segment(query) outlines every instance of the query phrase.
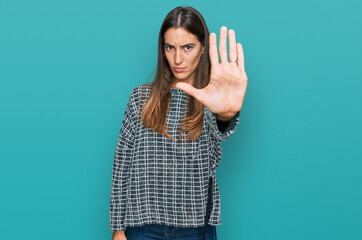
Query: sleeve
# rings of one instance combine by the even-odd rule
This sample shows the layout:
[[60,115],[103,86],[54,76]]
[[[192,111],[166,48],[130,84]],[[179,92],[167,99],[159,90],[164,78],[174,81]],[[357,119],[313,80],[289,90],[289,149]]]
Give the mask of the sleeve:
[[[205,105],[204,107],[204,112],[208,125],[209,123],[211,133],[217,140],[222,141],[226,140],[228,138],[234,133],[239,122],[240,111],[238,111],[234,117],[227,122],[229,122],[228,126],[224,129],[221,126],[220,129],[219,129],[215,113],[211,112]],[[224,131],[220,131],[223,130],[225,130]]]
[[225,121],[217,120],[217,124],[218,128],[221,132],[225,132],[225,131],[228,126],[230,122],[230,119],[229,121]]
[[135,125],[136,115],[133,98],[134,90],[132,92],[125,110],[124,117],[119,134],[118,140],[114,157],[112,175],[111,193],[110,200],[110,231],[124,231],[126,228],[124,224],[124,220],[126,211],[127,195],[127,188],[129,176],[129,166],[132,160],[134,148]]

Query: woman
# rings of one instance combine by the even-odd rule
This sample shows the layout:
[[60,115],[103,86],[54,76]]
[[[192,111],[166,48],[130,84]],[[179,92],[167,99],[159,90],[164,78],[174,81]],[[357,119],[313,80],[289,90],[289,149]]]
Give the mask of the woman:
[[[239,120],[239,116],[247,86],[247,76],[245,72],[243,51],[240,43],[236,44],[235,32],[224,27],[220,28],[220,43],[219,47],[221,63],[219,63],[216,42],[216,33],[210,34],[203,18],[199,12],[191,7],[176,7],[166,17],[159,32],[157,71],[153,82],[140,85],[132,90],[125,112],[118,140],[114,159],[110,205],[110,229],[113,233],[113,240],[154,239],[216,239],[216,225],[221,225],[220,212],[220,196],[215,174],[221,155],[221,141],[225,140],[234,132]],[[227,32],[229,36],[229,62],[227,58],[227,50],[226,46]]]

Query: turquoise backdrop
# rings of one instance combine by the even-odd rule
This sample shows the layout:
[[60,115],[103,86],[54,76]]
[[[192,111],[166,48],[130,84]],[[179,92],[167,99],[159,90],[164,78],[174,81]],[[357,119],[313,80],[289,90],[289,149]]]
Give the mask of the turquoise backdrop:
[[193,6],[204,16],[210,31],[219,35],[220,26],[235,29],[237,41],[243,44],[246,70],[249,82],[237,132],[222,144],[223,154],[217,173],[221,196],[222,224],[217,227],[218,240],[315,240],[362,239],[362,110],[362,82],[361,63],[362,25],[361,2],[356,0],[319,0],[193,1],[140,1],[48,0],[20,1],[1,0],[0,7],[0,181],[1,186],[0,209],[0,239],[17,239],[88,240],[111,239],[109,228],[109,206],[113,157],[128,97],[133,88],[147,81],[156,67],[158,31],[166,14],[176,6]]

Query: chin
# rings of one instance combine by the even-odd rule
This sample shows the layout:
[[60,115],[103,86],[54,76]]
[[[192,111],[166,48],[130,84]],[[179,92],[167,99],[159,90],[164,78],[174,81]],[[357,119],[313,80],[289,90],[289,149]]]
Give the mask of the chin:
[[175,73],[174,76],[176,79],[181,80],[182,80],[186,79],[190,76],[185,74],[179,73]]

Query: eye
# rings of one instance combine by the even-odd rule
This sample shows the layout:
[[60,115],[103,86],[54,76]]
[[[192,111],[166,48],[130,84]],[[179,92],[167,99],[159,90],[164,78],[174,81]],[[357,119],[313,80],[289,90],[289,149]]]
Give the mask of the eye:
[[[190,46],[185,46],[185,48],[188,52],[189,51],[194,47]],[[188,48],[188,49],[187,50],[187,48]]]
[[167,45],[165,46],[166,50],[169,50],[173,48],[172,46]]

